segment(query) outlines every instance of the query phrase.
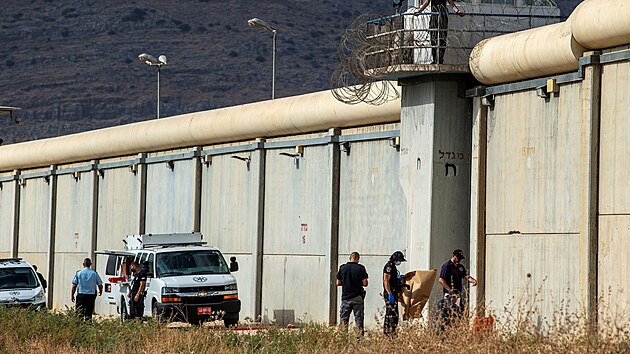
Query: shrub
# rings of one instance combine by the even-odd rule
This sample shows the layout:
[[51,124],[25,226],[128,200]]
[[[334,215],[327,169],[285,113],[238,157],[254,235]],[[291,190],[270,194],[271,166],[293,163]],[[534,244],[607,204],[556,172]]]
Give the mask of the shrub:
[[[91,322],[84,321],[71,310],[64,314],[41,311],[24,311],[12,308],[0,308],[0,351],[8,353],[43,352],[83,353],[88,352],[181,353],[369,353],[399,351],[407,353],[433,352],[500,353],[540,353],[575,352],[579,353],[602,352],[628,352],[630,345],[627,331],[615,337],[605,337],[565,328],[557,328],[548,334],[528,331],[506,332],[499,331],[480,333],[472,331],[467,320],[456,322],[438,333],[433,327],[422,324],[400,324],[396,339],[384,336],[381,328],[367,330],[365,337],[358,337],[352,327],[347,330],[333,326],[311,323],[304,323],[294,329],[258,324],[254,326],[263,329],[249,332],[224,330],[220,327],[191,327],[169,328],[163,324],[149,320],[143,323],[132,321],[122,323],[117,319],[102,319]],[[516,327],[524,328],[531,327],[526,325]]]
[[190,32],[191,28],[190,25],[184,23],[178,26],[181,32],[186,33]]
[[140,22],[144,21],[147,14],[145,10],[137,8],[134,8],[129,15],[124,16],[121,21],[134,22]]

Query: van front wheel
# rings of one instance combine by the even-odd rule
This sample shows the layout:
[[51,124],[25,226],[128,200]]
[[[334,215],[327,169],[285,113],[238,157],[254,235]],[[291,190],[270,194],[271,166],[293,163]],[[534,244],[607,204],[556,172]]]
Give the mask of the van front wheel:
[[160,323],[163,323],[164,321],[163,314],[159,311],[156,300],[153,300],[151,310],[152,308],[152,318],[156,321]]

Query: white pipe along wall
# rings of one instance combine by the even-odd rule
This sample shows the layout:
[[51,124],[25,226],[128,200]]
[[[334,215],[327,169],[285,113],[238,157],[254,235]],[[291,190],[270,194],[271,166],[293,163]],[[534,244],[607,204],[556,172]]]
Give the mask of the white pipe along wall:
[[351,105],[340,102],[328,90],[314,93],[176,116],[52,138],[9,145],[0,147],[0,171],[4,171],[125,155],[201,145],[213,144],[326,130],[330,128],[339,128],[399,121],[401,108],[399,95],[393,96],[388,102],[378,106],[362,103]]
[[541,77],[578,70],[578,61],[584,51],[612,47],[630,43],[630,0],[586,0],[580,4],[565,22],[541,27],[491,38],[481,41],[473,48],[469,60],[470,69],[475,78],[484,84],[491,85]]

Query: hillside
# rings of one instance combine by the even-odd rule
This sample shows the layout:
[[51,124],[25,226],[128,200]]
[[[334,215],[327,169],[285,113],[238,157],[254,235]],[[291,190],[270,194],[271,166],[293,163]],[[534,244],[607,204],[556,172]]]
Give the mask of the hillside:
[[143,52],[168,56],[169,62],[162,70],[162,94],[161,117],[270,99],[272,33],[247,27],[246,21],[254,16],[264,19],[278,30],[276,97],[291,96],[328,88],[330,76],[337,64],[337,44],[344,30],[357,15],[370,12],[391,13],[391,1],[378,1],[246,0],[230,1],[208,0],[152,1],[40,0],[4,0],[0,26],[0,105],[21,106],[21,125],[11,124],[6,116],[0,116],[0,135],[5,144],[55,136],[155,118],[156,70],[138,61],[137,56]]

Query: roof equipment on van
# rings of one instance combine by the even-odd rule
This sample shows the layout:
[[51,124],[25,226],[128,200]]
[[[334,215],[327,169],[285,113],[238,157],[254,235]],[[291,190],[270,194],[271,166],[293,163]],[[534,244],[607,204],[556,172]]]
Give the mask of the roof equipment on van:
[[195,245],[205,245],[207,242],[202,241],[203,235],[197,231],[193,233],[183,233],[161,234],[131,235],[126,236],[125,243],[125,250],[135,250],[153,247],[157,247]]
[[21,262],[22,260],[22,258],[2,258],[1,260],[0,258],[0,263],[14,263]]

